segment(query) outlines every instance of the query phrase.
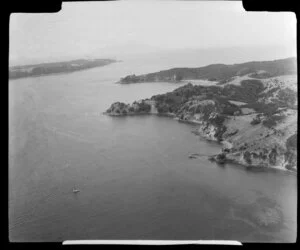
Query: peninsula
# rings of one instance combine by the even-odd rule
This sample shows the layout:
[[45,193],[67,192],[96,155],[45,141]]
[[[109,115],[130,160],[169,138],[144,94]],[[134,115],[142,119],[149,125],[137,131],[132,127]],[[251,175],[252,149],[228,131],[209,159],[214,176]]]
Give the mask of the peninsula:
[[157,72],[147,74],[139,75],[129,75],[122,78],[120,80],[118,83],[123,84],[139,83],[148,82],[179,82],[185,80],[206,80],[215,82],[216,81],[221,84],[230,81],[233,77],[249,75],[255,78],[268,78],[282,75],[297,74],[296,67],[296,58],[286,58],[288,59],[283,59],[271,61],[256,61],[230,65],[220,64],[212,64],[207,66],[196,68],[174,68]]
[[[271,167],[296,171],[297,167],[297,91],[296,58],[287,58],[287,59],[265,62],[260,62],[229,65],[211,65],[203,68],[210,68],[211,72],[204,77],[212,77],[216,83],[210,86],[194,85],[189,83],[170,92],[150,97],[152,98],[136,101],[132,105],[119,102],[113,103],[105,113],[112,116],[148,114],[166,115],[171,116],[180,121],[198,124],[198,129],[194,133],[207,139],[218,141],[223,144],[221,152],[217,155],[209,157],[210,159],[219,163],[234,162],[250,167]],[[171,70],[149,74],[159,80],[169,79],[167,75],[172,75]],[[192,69],[187,68],[180,70],[182,79],[186,79]],[[146,77],[147,81],[151,78]],[[196,75],[194,77],[201,77]]]
[[60,62],[46,63],[30,65],[18,66],[14,66],[9,68],[9,78],[12,79],[27,77],[34,76],[39,76],[60,73],[64,73],[77,71],[91,68],[104,66],[112,63],[119,62],[112,59],[79,59],[77,60],[68,61]]

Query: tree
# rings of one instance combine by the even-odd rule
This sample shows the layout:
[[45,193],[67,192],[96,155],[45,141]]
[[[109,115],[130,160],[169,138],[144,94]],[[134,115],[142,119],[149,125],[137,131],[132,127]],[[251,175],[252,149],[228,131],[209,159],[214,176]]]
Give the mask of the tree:
[[178,74],[176,74],[175,79],[177,81],[181,81],[183,78],[183,76]]

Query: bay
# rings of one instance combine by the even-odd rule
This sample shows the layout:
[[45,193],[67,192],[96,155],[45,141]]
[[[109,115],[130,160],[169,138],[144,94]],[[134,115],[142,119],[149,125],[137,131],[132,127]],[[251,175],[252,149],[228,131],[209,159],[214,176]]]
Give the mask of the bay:
[[[140,63],[141,61],[125,61],[98,68],[73,73],[21,79],[9,81],[9,235],[11,242],[56,241],[80,239],[161,239],[176,240],[209,239],[269,242],[293,242],[296,238],[297,204],[297,177],[289,173],[275,170],[267,170],[260,172],[248,171],[240,166],[228,165],[221,167],[207,160],[206,156],[218,153],[221,148],[219,144],[203,140],[191,133],[195,125],[180,123],[170,118],[151,116],[123,117],[109,117],[102,114],[114,101],[129,102],[174,90],[183,84],[165,83],[150,83],[123,85],[114,84],[121,77],[130,74],[141,74],[178,66],[165,62]],[[205,156],[196,159],[188,159],[190,153],[198,153]],[[72,194],[73,186],[81,191],[76,194]]]

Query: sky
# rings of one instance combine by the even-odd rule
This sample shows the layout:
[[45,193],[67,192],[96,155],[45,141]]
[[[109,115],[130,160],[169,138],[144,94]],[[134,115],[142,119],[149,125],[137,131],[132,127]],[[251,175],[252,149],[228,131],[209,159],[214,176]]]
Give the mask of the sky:
[[96,53],[105,56],[114,55],[118,53],[134,53],[178,49],[195,49],[258,46],[283,46],[293,54],[296,48],[296,17],[294,13],[284,12],[279,13],[271,12],[246,12],[243,8],[241,1],[160,1],[147,1],[118,1],[96,2],[75,2],[63,3],[61,12],[55,13],[15,13],[10,16],[10,63],[19,64],[76,57],[91,56]]

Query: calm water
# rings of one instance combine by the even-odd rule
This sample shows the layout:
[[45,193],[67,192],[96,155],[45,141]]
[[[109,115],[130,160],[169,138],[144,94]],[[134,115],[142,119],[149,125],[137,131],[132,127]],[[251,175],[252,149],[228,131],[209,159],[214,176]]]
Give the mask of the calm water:
[[[157,64],[144,66],[139,63],[128,63],[122,62],[103,67],[75,73],[15,80],[9,82],[9,233],[11,241],[57,241],[79,239],[226,239],[245,241],[279,241],[290,242],[296,240],[297,202],[297,179],[295,175],[277,171],[251,172],[241,167],[228,165],[221,167],[208,161],[205,156],[219,152],[221,146],[200,139],[190,132],[194,126],[180,123],[169,118],[150,116],[128,117],[108,117],[101,114],[115,101],[128,102],[173,90],[179,85],[164,83],[121,85],[114,84],[122,75],[145,73],[174,66]],[[205,155],[199,159],[188,159],[189,153],[199,153]],[[72,193],[73,186],[78,188],[82,191],[76,195]]]

